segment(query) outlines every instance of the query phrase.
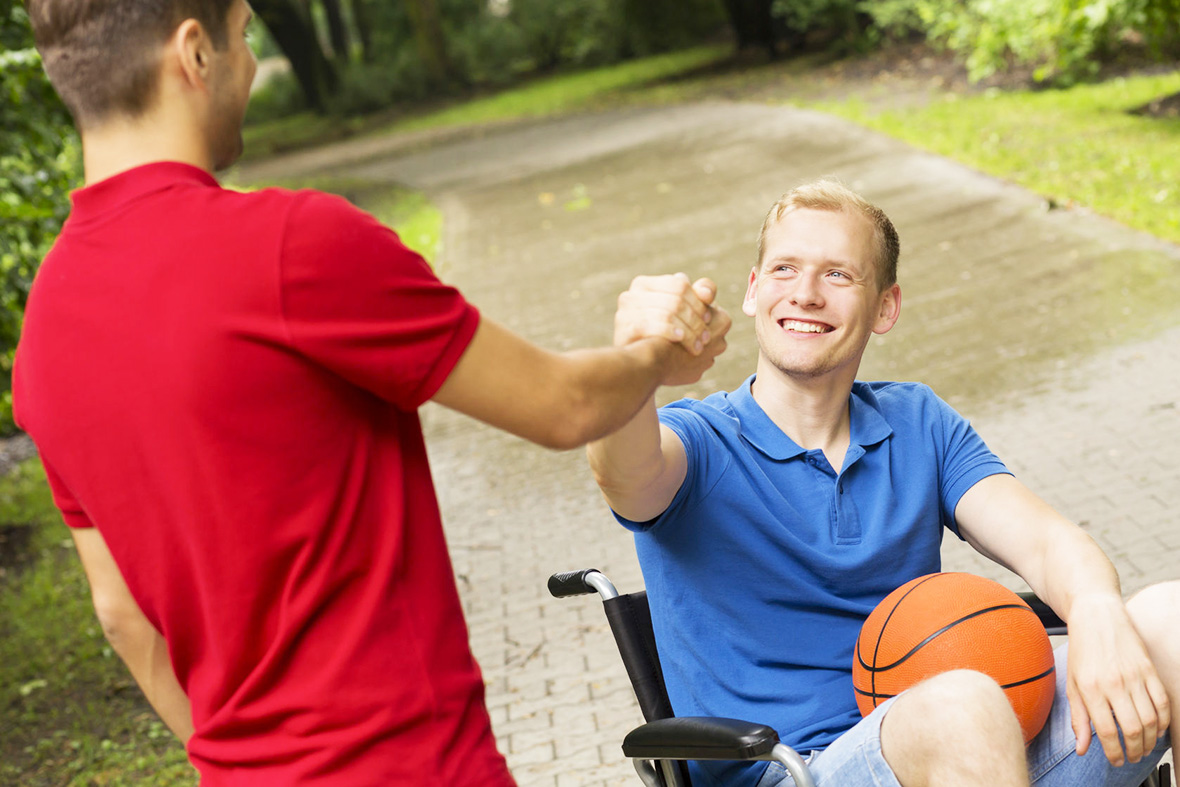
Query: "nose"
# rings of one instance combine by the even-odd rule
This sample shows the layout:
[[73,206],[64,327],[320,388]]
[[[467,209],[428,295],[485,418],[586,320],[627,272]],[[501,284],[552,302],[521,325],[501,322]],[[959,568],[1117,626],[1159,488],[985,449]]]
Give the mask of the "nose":
[[804,272],[795,278],[794,285],[790,293],[790,300],[793,305],[803,308],[817,308],[823,306],[823,301],[819,277],[815,272]]

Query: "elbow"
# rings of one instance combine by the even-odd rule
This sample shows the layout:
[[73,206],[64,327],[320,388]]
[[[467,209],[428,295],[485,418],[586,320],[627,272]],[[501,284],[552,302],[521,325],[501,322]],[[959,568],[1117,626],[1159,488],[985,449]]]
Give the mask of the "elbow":
[[94,606],[97,619],[104,636],[116,653],[123,654],[129,642],[135,639],[137,633],[142,620],[139,614],[135,614],[124,605],[117,602],[99,597],[94,597]]
[[567,451],[580,448],[599,436],[595,432],[592,424],[580,414],[574,411],[569,411],[561,417],[555,419],[539,438],[537,442],[547,448],[557,451]]
[[564,386],[564,395],[537,413],[544,413],[533,441],[547,448],[559,451],[567,451],[579,448],[607,434],[601,402],[595,400],[579,385]]

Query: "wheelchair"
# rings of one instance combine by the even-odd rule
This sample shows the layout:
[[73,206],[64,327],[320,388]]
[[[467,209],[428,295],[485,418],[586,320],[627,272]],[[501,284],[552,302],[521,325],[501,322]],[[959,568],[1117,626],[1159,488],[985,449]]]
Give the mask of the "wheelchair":
[[[646,723],[627,733],[622,746],[624,755],[631,759],[645,787],[692,787],[685,760],[776,761],[783,765],[799,787],[816,787],[802,756],[781,741],[773,728],[759,723],[723,718],[674,716],[664,684],[645,590],[621,595],[607,577],[594,568],[553,574],[548,581],[549,593],[558,598],[597,593],[603,601],[604,611]],[[1031,606],[1050,636],[1066,634],[1066,624],[1042,601],[1028,592],[1018,594]],[[1171,766],[1162,763],[1140,787],[1171,787]]]

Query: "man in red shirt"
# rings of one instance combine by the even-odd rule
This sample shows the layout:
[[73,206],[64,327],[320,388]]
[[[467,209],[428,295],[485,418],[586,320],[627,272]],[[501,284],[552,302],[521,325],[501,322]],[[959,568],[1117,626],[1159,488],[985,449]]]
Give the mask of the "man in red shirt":
[[388,230],[341,199],[317,192],[270,189],[245,195],[220,188],[211,173],[230,164],[242,151],[240,128],[256,63],[243,35],[252,13],[245,0],[29,0],[29,13],[47,72],[80,126],[87,186],[72,194],[73,211],[33,286],[13,376],[17,422],[36,440],[58,505],[72,531],[105,633],[165,722],[182,738],[205,784],[509,785],[513,782],[495,745],[449,562],[416,409],[431,399],[546,446],[571,448],[627,423],[660,385],[695,381],[724,348],[729,316],[711,307],[714,287],[679,276],[651,280],[667,297],[644,315],[647,338],[619,348],[556,354],[535,347],[480,314]]

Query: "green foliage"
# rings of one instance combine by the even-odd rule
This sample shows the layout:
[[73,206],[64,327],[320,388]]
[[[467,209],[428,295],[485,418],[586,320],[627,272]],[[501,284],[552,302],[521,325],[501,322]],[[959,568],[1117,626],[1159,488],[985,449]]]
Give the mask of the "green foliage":
[[[452,73],[452,83],[439,86],[425,67],[415,41],[412,21],[404,3],[366,3],[371,42],[365,62],[338,63],[342,83],[331,99],[331,111],[339,116],[372,111],[397,103],[438,98],[475,89],[502,88],[535,74],[615,63],[625,59],[689,47],[715,36],[726,24],[720,0],[491,0],[437,0],[447,57]],[[260,110],[250,118],[271,119],[278,113]],[[280,112],[284,103],[266,102]]]
[[1101,83],[1077,85],[1066,90],[989,91],[974,97],[951,96],[925,107],[874,113],[855,103],[829,103],[814,107],[840,115],[939,154],[951,157],[982,171],[1019,184],[1061,205],[1078,204],[1171,242],[1180,242],[1180,164],[1174,152],[1180,145],[1180,119],[1157,119],[1128,113],[1157,96],[1180,92],[1180,71],[1165,75],[1115,79]]
[[562,65],[585,65],[611,62],[619,58],[618,18],[612,13],[614,4],[609,0],[513,0],[508,20],[517,28],[526,53],[534,68],[548,72]]
[[42,71],[39,56],[33,48],[25,9],[11,0],[0,0],[0,44],[4,44],[0,54],[0,431],[11,430],[11,406],[10,383],[12,359],[31,282],[39,264],[55,238],[69,210],[68,191],[80,183],[80,146],[70,119]]
[[862,4],[861,0],[774,0],[771,8],[773,16],[787,38],[803,43],[813,38],[818,38],[832,48],[839,50],[848,49],[860,40],[863,32],[858,13]]
[[56,511],[39,460],[30,459],[0,480],[0,523],[18,522],[34,532],[26,547],[32,562],[23,570],[0,577],[0,730],[0,783],[50,787],[58,785],[195,785],[197,780],[182,747],[151,710],[125,668],[107,644],[96,620],[83,570]]
[[1180,31],[1175,23],[1180,19],[1180,0],[965,0],[879,0],[862,3],[862,9],[872,17],[877,28],[896,36],[916,31],[962,56],[972,79],[979,80],[1015,66],[1031,69],[1034,81],[1066,84],[1094,75],[1100,64],[1128,51],[1140,50],[1157,58],[1180,55]]

